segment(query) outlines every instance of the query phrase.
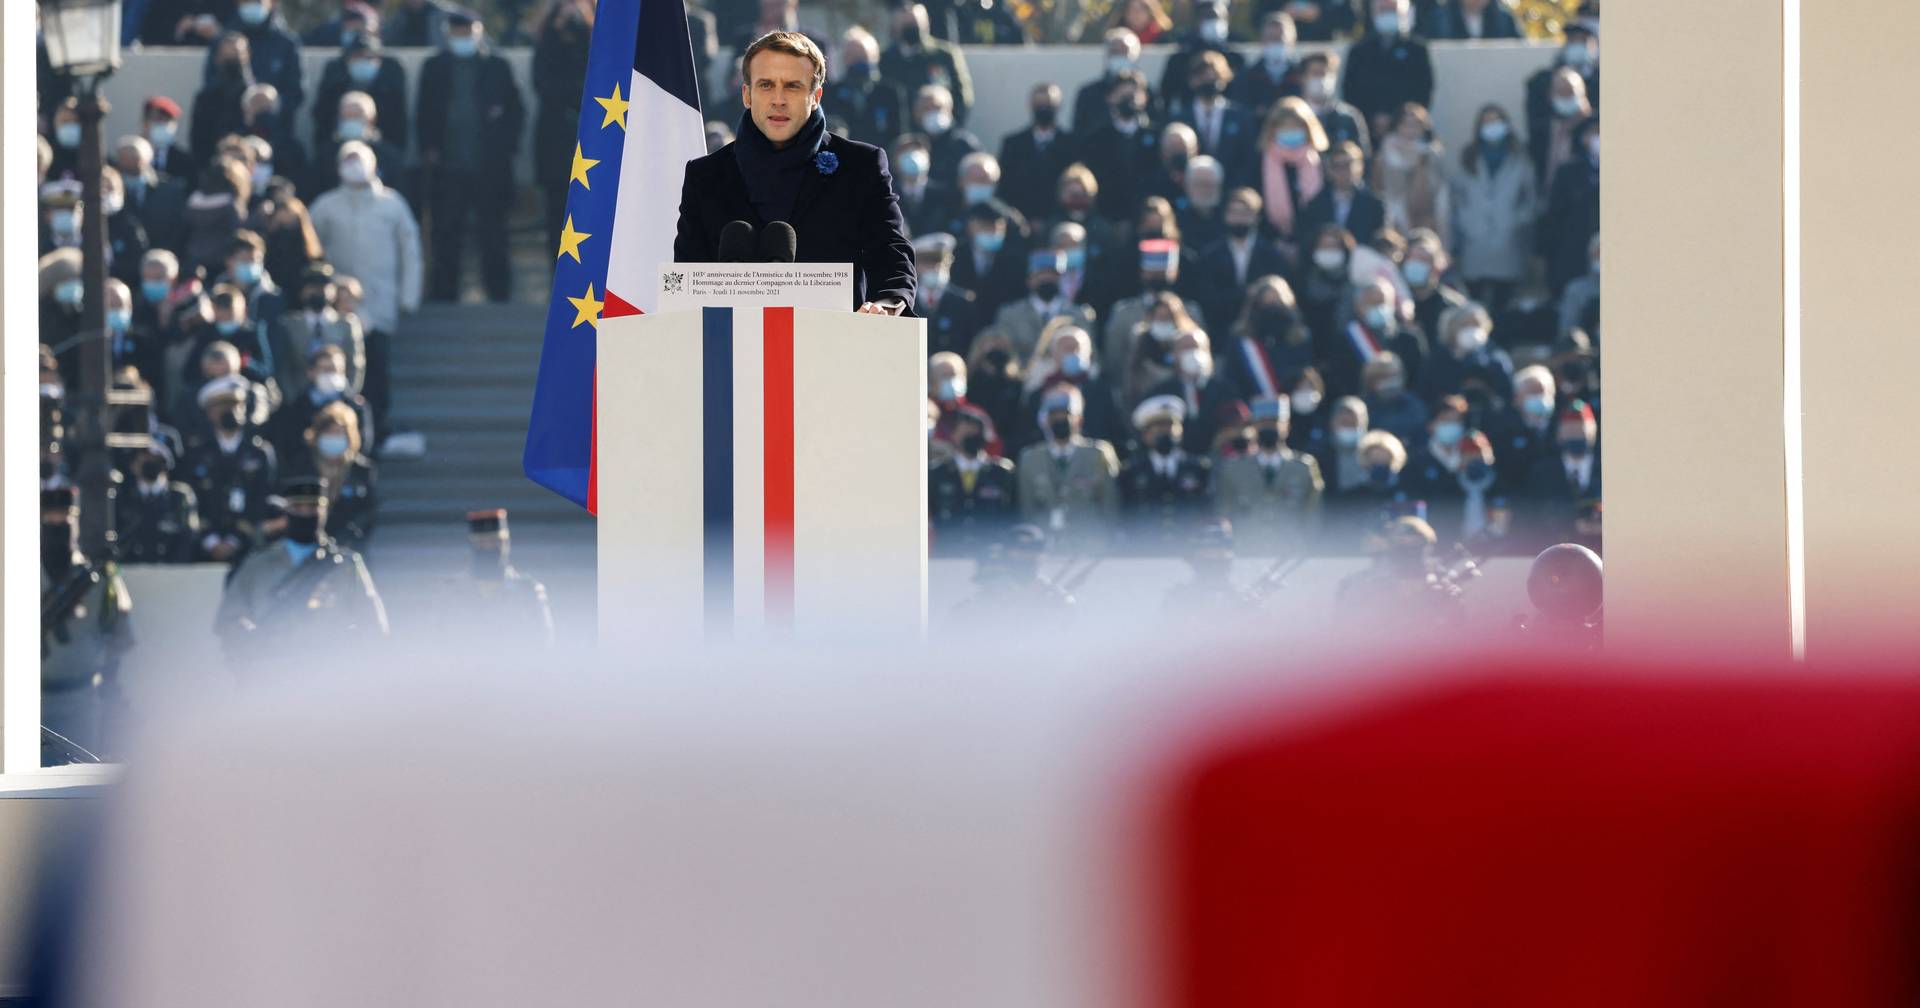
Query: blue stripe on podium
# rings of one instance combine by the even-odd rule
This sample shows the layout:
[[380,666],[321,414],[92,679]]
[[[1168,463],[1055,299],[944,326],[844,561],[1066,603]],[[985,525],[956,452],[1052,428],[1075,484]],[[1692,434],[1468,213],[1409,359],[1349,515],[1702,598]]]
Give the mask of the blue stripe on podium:
[[703,309],[703,501],[705,565],[705,623],[708,634],[725,634],[731,630],[733,610],[735,492],[734,479],[734,391],[733,318],[732,308],[707,307]]

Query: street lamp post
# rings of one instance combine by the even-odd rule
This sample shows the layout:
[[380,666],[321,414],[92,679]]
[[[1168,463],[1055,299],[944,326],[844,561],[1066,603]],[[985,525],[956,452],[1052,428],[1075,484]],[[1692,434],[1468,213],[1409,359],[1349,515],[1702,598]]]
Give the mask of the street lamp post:
[[82,185],[81,238],[83,297],[78,387],[67,404],[73,448],[77,456],[76,484],[81,500],[79,539],[84,554],[95,563],[105,561],[111,530],[108,498],[111,481],[111,460],[108,449],[110,422],[108,397],[112,382],[112,360],[106,322],[106,215],[102,207],[103,119],[109,107],[100,94],[98,85],[120,65],[120,0],[41,0],[42,35],[53,72],[73,83],[82,133],[78,162]]

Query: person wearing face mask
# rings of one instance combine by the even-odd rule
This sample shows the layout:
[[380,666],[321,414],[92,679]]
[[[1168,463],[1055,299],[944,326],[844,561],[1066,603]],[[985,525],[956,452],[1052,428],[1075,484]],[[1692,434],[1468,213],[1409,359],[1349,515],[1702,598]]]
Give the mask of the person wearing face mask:
[[1066,266],[1066,254],[1050,249],[1034,250],[1028,257],[1027,296],[1007,303],[997,312],[988,331],[1004,336],[1016,357],[1031,371],[1039,366],[1040,337],[1043,330],[1058,320],[1083,329],[1089,329],[1095,325],[1095,314],[1090,307],[1067,300],[1061,291],[1060,276]]
[[914,241],[916,272],[916,301],[914,315],[927,320],[929,350],[933,352],[948,351],[966,357],[980,323],[978,300],[974,292],[952,282],[952,267],[957,240],[951,235],[941,232],[922,235]]
[[380,29],[381,21],[379,12],[365,0],[343,0],[337,15],[318,24],[301,35],[302,46],[342,49],[370,33],[377,34]]
[[878,41],[865,28],[855,25],[842,35],[841,63],[834,69],[833,79],[827,84],[823,104],[844,119],[848,138],[882,147],[908,129],[906,92],[881,76],[879,70],[880,50]]
[[1091,304],[1092,299],[1089,295],[1088,281],[1092,273],[1094,257],[1100,250],[1093,245],[1084,226],[1073,221],[1059,221],[1047,229],[1050,247],[1065,256],[1066,264],[1061,274],[1062,294],[1067,300],[1079,304]]
[[196,495],[190,486],[169,479],[175,466],[174,453],[164,440],[158,438],[134,456],[126,480],[115,491],[114,513],[121,560],[129,564],[187,563],[197,559],[197,542],[200,537],[200,521]]
[[77,178],[79,151],[83,130],[79,119],[77,98],[69,97],[54,107],[48,133],[53,155],[46,174],[51,178]]
[[1300,62],[1301,97],[1319,124],[1326,138],[1326,147],[1322,148],[1323,153],[1336,143],[1351,142],[1360,149],[1364,159],[1372,159],[1372,132],[1363,114],[1355,107],[1338,97],[1341,61],[1338,51],[1323,51],[1306,55]]
[[932,433],[933,441],[952,447],[958,444],[958,425],[963,418],[969,418],[978,423],[986,439],[988,452],[999,455],[1004,447],[995,424],[986,412],[969,400],[968,365],[957,353],[941,352],[929,357],[928,384],[929,395],[939,412]]
[[1299,211],[1295,234],[1318,235],[1329,225],[1337,225],[1352,233],[1357,241],[1370,243],[1386,224],[1386,206],[1382,200],[1365,186],[1363,157],[1358,146],[1351,142],[1335,142],[1323,158],[1325,185]]
[[1203,456],[1210,453],[1223,420],[1238,414],[1240,402],[1231,381],[1216,369],[1209,339],[1203,331],[1194,329],[1180,332],[1172,342],[1171,374],[1159,381],[1145,386],[1145,397],[1171,396],[1180,400],[1185,408],[1183,447],[1192,455]]
[[1553,177],[1545,209],[1539,220],[1537,236],[1539,252],[1546,258],[1548,284],[1554,298],[1563,298],[1568,287],[1574,280],[1590,274],[1593,266],[1592,243],[1600,228],[1600,122],[1597,116],[1582,121],[1574,130],[1572,142],[1580,154],[1561,166]]
[[298,469],[302,458],[311,456],[305,436],[317,415],[333,403],[343,404],[355,417],[356,444],[372,445],[376,443],[371,410],[364,397],[353,392],[345,374],[345,357],[338,346],[322,345],[308,355],[306,381],[300,392],[289,397],[267,422],[265,431],[290,469]]
[[358,549],[363,547],[372,530],[376,513],[374,463],[363,454],[359,421],[353,408],[344,401],[336,400],[320,408],[313,416],[302,436],[304,447],[303,457],[290,464],[295,470],[317,475],[327,487],[327,509],[326,534],[336,542]]
[[193,489],[200,508],[199,558],[220,563],[233,562],[261,541],[267,506],[280,470],[279,456],[265,438],[247,429],[248,383],[237,375],[213,379],[201,387],[197,400],[205,423],[190,434],[180,468]]
[[1195,96],[1193,85],[1197,69],[1211,52],[1226,61],[1229,72],[1218,82],[1223,90],[1232,75],[1237,75],[1244,66],[1244,57],[1232,46],[1229,4],[1224,0],[1201,0],[1192,5],[1190,29],[1174,39],[1177,47],[1168,57],[1159,86],[1159,93],[1169,112],[1177,114],[1184,112]]
[[998,160],[1003,172],[998,191],[1004,200],[1032,220],[1048,217],[1055,204],[1055,191],[1062,173],[1074,160],[1075,149],[1060,120],[1062,92],[1058,84],[1046,82],[1034,86],[1029,93],[1030,120],[1026,128],[1003,137]]
[[1345,396],[1322,408],[1328,411],[1327,430],[1327,449],[1317,457],[1331,496],[1339,497],[1364,484],[1368,475],[1358,456],[1359,441],[1369,432],[1369,418],[1364,401],[1356,396]]
[[76,338],[80,332],[84,295],[80,255],[77,249],[58,249],[41,257],[38,264],[39,318],[38,334],[41,342],[56,349],[60,368],[67,387],[78,388],[79,349]]
[[1205,454],[1185,451],[1187,406],[1177,395],[1154,395],[1142,401],[1132,413],[1132,426],[1137,438],[1120,475],[1120,496],[1127,546],[1161,554],[1178,548],[1191,534],[1192,529],[1212,510],[1212,466]]
[[38,242],[39,254],[43,256],[61,249],[78,251],[80,245],[82,220],[87,209],[80,202],[80,182],[64,179],[43,184],[40,189],[39,237]]
[[121,137],[114,145],[113,163],[120,177],[124,216],[139,224],[147,239],[147,248],[175,248],[184,240],[187,185],[183,180],[157,173],[153,166],[153,147],[146,138],[135,135]]
[[341,185],[317,198],[310,210],[313,227],[329,262],[339,274],[357,278],[362,295],[357,307],[371,348],[380,342],[376,335],[397,333],[401,315],[418,309],[422,293],[421,246],[418,226],[406,200],[379,179],[377,154],[362,141],[347,141],[340,146],[337,163]]
[[1412,494],[1428,503],[1429,517],[1437,529],[1450,529],[1458,518],[1449,511],[1462,495],[1459,477],[1464,462],[1463,447],[1471,431],[1467,419],[1470,408],[1463,396],[1445,395],[1434,400],[1432,413],[1426,425],[1425,436],[1410,442],[1412,453],[1402,478]]
[[[1391,359],[1394,371],[1400,372],[1402,390],[1421,381],[1428,355],[1426,340],[1420,330],[1402,325],[1397,292],[1388,280],[1378,277],[1353,289],[1350,312],[1338,331],[1331,358],[1330,384],[1340,390],[1366,389],[1361,381],[1362,372],[1384,358]],[[1425,423],[1423,413],[1416,423]]]
[[[239,35],[245,39],[248,66],[252,80],[272,86],[278,90],[280,107],[290,122],[304,100],[299,41],[288,29],[277,8],[277,0],[238,0],[233,6],[234,16],[224,27],[228,35]],[[211,84],[220,74],[220,42],[216,42],[209,50],[203,73],[203,84]]]
[[250,552],[229,577],[213,623],[232,673],[250,679],[326,668],[341,660],[342,650],[375,644],[390,633],[384,606],[361,554],[335,542],[327,535],[328,491],[323,481],[302,475],[284,483],[285,534],[278,542]]
[[1554,420],[1557,386],[1553,373],[1545,365],[1533,364],[1515,372],[1512,401],[1488,418],[1485,428],[1498,453],[1499,484],[1504,493],[1517,494],[1524,492],[1536,461],[1554,455]]
[[1525,112],[1528,132],[1541,185],[1552,179],[1545,152],[1557,123],[1578,120],[1597,113],[1599,104],[1598,17],[1581,16],[1566,24],[1563,44],[1552,64],[1530,75],[1525,84]]
[[969,207],[965,213],[965,234],[956,249],[951,281],[977,294],[982,318],[990,316],[1015,299],[1031,284],[1024,271],[1027,240],[1024,220],[1002,204],[991,201]]
[[[314,168],[330,177],[335,166],[329,154],[335,139],[373,141],[366,133],[377,119],[384,134],[403,143],[408,134],[407,75],[404,66],[396,59],[388,57],[376,28],[362,31],[343,47],[341,54],[325,64],[315,96],[312,118],[316,152],[323,158]],[[365,125],[342,131],[339,127],[346,109],[342,99],[351,92],[366,97]],[[579,103],[574,101],[573,120],[564,140],[570,145],[578,119]],[[318,192],[331,188],[331,179],[323,177],[313,185]],[[542,139],[552,139],[542,132]]]
[[1064,384],[1048,393],[1035,417],[1043,436],[1040,441],[1024,449],[1017,458],[1018,498],[1023,520],[1043,528],[1064,549],[1079,551],[1103,551],[1111,536],[1119,505],[1118,478],[1120,467],[1116,453],[1109,442],[1085,436],[1080,429],[1086,403],[1079,389]]
[[1225,168],[1229,185],[1250,185],[1257,177],[1258,153],[1256,149],[1260,127],[1252,111],[1227,97],[1236,72],[1225,54],[1212,50],[1196,53],[1190,65],[1186,100],[1179,107],[1175,120],[1191,126],[1198,143],[1193,153],[1211,156]]
[[1101,182],[1096,198],[1097,213],[1110,218],[1127,220],[1137,212],[1141,199],[1149,190],[1148,185],[1162,169],[1158,131],[1147,109],[1147,89],[1144,76],[1134,69],[1116,74],[1107,96],[1107,114],[1084,130],[1077,159],[1094,170]]
[[1560,408],[1554,426],[1554,449],[1534,459],[1521,496],[1526,500],[1533,519],[1530,523],[1538,548],[1569,539],[1572,533],[1571,521],[1580,502],[1602,498],[1602,476],[1598,447],[1598,424],[1593,408],[1583,401],[1574,399]]
[[1401,440],[1391,433],[1375,429],[1362,435],[1353,450],[1358,480],[1346,488],[1329,509],[1332,522],[1338,530],[1331,540],[1340,548],[1362,547],[1384,522],[1399,514],[1425,512],[1401,480],[1407,464],[1407,453]]
[[199,176],[199,165],[182,141],[178,124],[182,116],[181,106],[173,99],[164,95],[157,95],[146,100],[142,107],[141,118],[141,134],[152,147],[152,167],[157,173],[177,179],[188,185]]
[[1189,160],[1180,189],[1169,197],[1179,231],[1190,248],[1201,251],[1221,240],[1226,232],[1224,221],[1224,195],[1227,178],[1225,170],[1217,160],[1207,155],[1198,155]]
[[238,32],[226,32],[211,47],[209,77],[194,95],[191,106],[189,145],[195,159],[204,167],[219,154],[222,138],[242,133],[245,126],[243,95],[257,82],[250,65],[250,44],[246,35]]
[[1266,224],[1291,263],[1296,263],[1302,254],[1301,245],[1312,237],[1312,232],[1305,230],[1304,211],[1326,185],[1323,153],[1329,140],[1312,108],[1298,97],[1282,97],[1273,105],[1259,138],[1260,182]]
[[974,555],[1004,535],[1017,518],[1017,479],[1013,462],[989,452],[986,427],[977,417],[962,415],[956,421],[952,453],[928,470],[929,521],[933,554],[948,556]]
[[1324,482],[1315,458],[1290,449],[1291,400],[1283,397],[1259,397],[1250,402],[1251,445],[1246,453],[1221,462],[1216,469],[1217,512],[1232,521],[1244,548],[1258,556],[1299,549],[1311,542],[1318,529]]
[[1161,128],[1158,142],[1159,154],[1152,174],[1143,190],[1155,197],[1170,200],[1182,191],[1188,166],[1196,155],[1199,141],[1192,127],[1183,122],[1170,122]]
[[1432,352],[1422,378],[1422,391],[1429,399],[1474,385],[1482,389],[1490,401],[1503,403],[1510,397],[1513,386],[1511,357],[1504,350],[1490,342],[1493,326],[1492,317],[1482,305],[1468,303],[1441,314]]
[[301,276],[297,303],[290,307],[286,326],[302,358],[310,358],[314,352],[325,346],[337,347],[343,355],[348,389],[354,394],[364,393],[367,370],[367,355],[365,337],[356,318],[342,315],[335,310],[333,302],[335,293],[333,268],[325,262],[316,262]]
[[1514,15],[1501,0],[1440,0],[1421,10],[1416,29],[1427,39],[1463,40],[1518,40],[1524,36]]
[[445,0],[401,0],[391,7],[383,25],[382,35],[388,44],[399,47],[438,48],[446,42],[455,6]]
[[1457,268],[1474,298],[1496,313],[1504,311],[1515,289],[1526,279],[1530,266],[1532,227],[1537,211],[1537,187],[1533,168],[1519,157],[1522,147],[1505,109],[1496,103],[1483,106],[1476,118],[1475,137],[1462,154],[1461,169],[1451,181],[1452,221]]
[[1259,17],[1260,51],[1236,77],[1228,91],[1228,97],[1242,107],[1252,110],[1270,109],[1281,98],[1299,96],[1301,89],[1301,80],[1296,58],[1297,28],[1293,19],[1283,10],[1272,10]]
[[[996,204],[1011,216],[1019,212],[999,198],[996,191],[1000,183],[1001,169],[998,159],[984,151],[975,151],[961,157],[957,172],[961,205],[963,210],[982,204]],[[965,220],[962,216],[953,222],[952,229],[957,230],[965,227]]]
[[1373,428],[1394,434],[1404,444],[1419,445],[1424,439],[1429,413],[1421,399],[1411,391],[1405,370],[1399,358],[1390,351],[1386,351],[1367,364],[1362,375],[1362,398],[1366,403]]
[[215,277],[215,282],[229,284],[242,292],[247,298],[248,315],[257,320],[275,319],[286,310],[286,296],[265,268],[266,246],[264,239],[252,230],[241,229],[231,238],[224,261],[224,269]]
[[[1198,275],[1209,285],[1201,300],[1207,318],[1222,319],[1239,319],[1252,285],[1290,273],[1290,263],[1278,246],[1262,237],[1260,225],[1264,203],[1258,191],[1243,187],[1232,190],[1224,200],[1222,237],[1200,250]],[[1237,335],[1255,335],[1241,332],[1237,324],[1233,330]],[[1289,288],[1286,298],[1290,303],[1293,297]]]
[[[1049,327],[1043,334],[1037,352],[1039,363],[1028,371],[1023,387],[1022,417],[1029,418],[1035,416],[1046,396],[1060,385],[1070,385],[1081,392],[1084,406],[1081,430],[1090,437],[1118,441],[1128,435],[1124,420],[1118,413],[1114,389],[1093,357],[1093,340],[1086,329],[1063,321]],[[1037,429],[1027,425],[1015,443],[1025,444],[1041,435]]]
[[264,193],[270,180],[277,177],[303,184],[307,181],[308,158],[306,148],[296,137],[294,121],[284,116],[281,101],[276,89],[270,84],[259,83],[247,89],[242,98],[243,129],[246,136],[259,138],[267,143],[269,153],[257,157],[253,172],[253,189],[256,195]]
[[[508,257],[505,207],[512,204],[514,163],[525,113],[511,65],[486,45],[484,26],[471,14],[457,11],[448,18],[446,45],[421,67],[415,118],[418,146],[427,175],[427,200],[433,228],[429,297],[440,302],[460,299],[462,258],[469,245],[478,251],[484,288],[489,300],[499,304],[511,298],[512,276]],[[365,282],[367,273],[355,271]]]
[[[959,47],[930,35],[928,8],[916,3],[895,8],[892,17],[893,44],[881,55],[879,69],[881,77],[908,94],[919,95],[926,86],[935,86],[947,91],[950,97],[946,110],[953,124],[965,124],[974,102],[974,93],[965,57]],[[916,96],[916,114],[924,131],[931,135],[947,131],[930,129],[925,122],[926,112],[918,107],[920,99]]]
[[1596,232],[1589,241],[1589,271],[1569,282],[1561,298],[1559,309],[1559,339],[1565,339],[1577,329],[1585,333],[1596,346],[1600,338],[1601,280],[1601,236]]
[[903,134],[893,147],[890,160],[894,173],[894,187],[908,234],[918,235],[940,231],[949,227],[955,215],[962,212],[952,187],[932,180],[930,147],[925,137],[916,133]]
[[[983,150],[977,138],[959,125],[953,111],[953,99],[950,90],[943,85],[929,84],[921,87],[915,94],[914,108],[915,124],[927,140],[930,163],[929,179],[951,188],[958,195],[960,185],[959,174],[960,163],[969,155]],[[965,199],[957,199],[964,207]]]
[[1380,154],[1371,167],[1371,191],[1379,195],[1386,207],[1386,227],[1404,234],[1421,228],[1446,233],[1450,227],[1450,190],[1443,150],[1434,136],[1427,108],[1407,103],[1395,111],[1389,130],[1380,139]]
[[109,346],[114,369],[131,368],[152,386],[165,382],[164,347],[151,330],[135,325],[134,299],[129,287],[118,278],[109,278],[105,288],[107,325]]
[[1346,71],[1342,83],[1342,97],[1360,111],[1373,135],[1385,135],[1395,112],[1408,103],[1430,107],[1434,86],[1433,71],[1427,42],[1414,34],[1410,0],[1365,0],[1370,16],[1366,33],[1349,47],[1346,58]]
[[1291,287],[1279,276],[1271,274],[1257,277],[1245,290],[1244,303],[1229,330],[1231,344],[1223,348],[1224,376],[1237,397],[1247,400],[1286,396],[1291,389],[1284,378],[1312,364],[1313,357],[1312,337],[1303,322]]
[[1359,23],[1356,0],[1256,0],[1254,11],[1256,18],[1264,18],[1277,11],[1285,12],[1295,24],[1300,42],[1331,42],[1351,36]]
[[1447,313],[1467,306],[1469,302],[1464,294],[1446,281],[1453,263],[1438,233],[1422,227],[1407,234],[1407,249],[1401,263],[1402,276],[1413,297],[1414,323],[1430,347],[1442,352],[1448,347],[1440,338],[1440,320]]
[[[1107,29],[1101,41],[1104,47],[1105,59],[1101,76],[1081,86],[1075,94],[1071,127],[1076,138],[1083,138],[1093,130],[1107,123],[1110,118],[1109,99],[1113,86],[1121,75],[1138,69],[1141,45],[1136,33],[1122,25]],[[1149,96],[1148,106],[1154,105],[1155,96]]]

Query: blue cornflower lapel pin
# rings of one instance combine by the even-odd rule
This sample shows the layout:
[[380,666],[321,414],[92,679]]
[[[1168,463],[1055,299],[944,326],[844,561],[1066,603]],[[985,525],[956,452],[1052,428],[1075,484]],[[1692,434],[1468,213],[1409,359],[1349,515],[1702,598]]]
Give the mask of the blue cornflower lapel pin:
[[831,175],[837,170],[839,163],[838,156],[829,151],[822,150],[817,153],[814,160],[815,167],[821,175]]

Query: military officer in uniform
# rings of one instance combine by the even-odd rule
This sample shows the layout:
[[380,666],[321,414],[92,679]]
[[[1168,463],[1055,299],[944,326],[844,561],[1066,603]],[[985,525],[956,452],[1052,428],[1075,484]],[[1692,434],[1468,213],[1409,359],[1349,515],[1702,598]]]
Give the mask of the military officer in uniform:
[[1252,439],[1247,453],[1222,460],[1215,471],[1217,512],[1233,521],[1239,542],[1246,552],[1263,555],[1304,548],[1317,530],[1324,483],[1314,457],[1287,448],[1291,405],[1285,397],[1262,397],[1251,403]]
[[1118,513],[1119,497],[1117,485],[1119,465],[1116,453],[1107,441],[1084,437],[1080,430],[1085,402],[1079,389],[1065,384],[1046,394],[1037,413],[1044,439],[1022,450],[1017,465],[1019,506],[1025,520],[1042,528],[1059,544],[1080,551],[1102,550],[1110,537]]
[[266,440],[246,428],[248,382],[233,375],[208,381],[196,398],[208,421],[206,428],[190,440],[181,468],[195,493],[200,512],[199,550],[205,560],[234,563],[260,541],[260,530],[278,474],[278,459]]
[[947,350],[968,358],[973,339],[982,324],[983,311],[974,292],[951,282],[952,266],[957,239],[950,233],[936,232],[920,236],[914,242],[917,280],[915,314],[927,321],[929,355]]
[[196,495],[189,486],[171,481],[170,474],[174,467],[173,452],[164,439],[155,437],[149,447],[136,453],[129,468],[132,481],[117,488],[114,493],[114,515],[119,537],[119,558],[126,563],[185,563],[195,559],[201,529]]
[[1140,443],[1122,472],[1121,483],[1131,542],[1146,547],[1174,551],[1189,542],[1209,509],[1212,473],[1208,458],[1187,454],[1181,447],[1187,404],[1177,395],[1155,395],[1138,404],[1131,418]]
[[1387,521],[1377,534],[1368,538],[1367,548],[1375,554],[1372,566],[1343,578],[1336,594],[1337,611],[1342,621],[1376,635],[1457,626],[1467,618],[1462,590],[1433,556],[1438,537],[1426,520],[1407,514]]
[[1224,518],[1213,518],[1202,523],[1189,538],[1190,548],[1187,559],[1193,573],[1192,580],[1169,589],[1164,606],[1168,612],[1201,619],[1238,617],[1261,609],[1261,600],[1257,595],[1234,584],[1231,575],[1234,558],[1234,532],[1232,523]]
[[977,593],[956,606],[955,615],[966,619],[958,629],[972,631],[980,628],[974,617],[997,626],[1013,623],[1030,623],[1072,615],[1075,604],[1074,596],[1039,570],[1046,553],[1047,535],[1038,527],[1028,523],[1013,526],[981,553],[974,579]]
[[975,553],[999,538],[1016,517],[1017,482],[1013,462],[988,454],[985,427],[974,415],[962,414],[955,420],[954,452],[929,468],[929,518],[934,550],[943,555]]
[[510,538],[507,509],[473,510],[466,515],[471,563],[471,617],[484,640],[516,648],[551,648],[555,642],[555,629],[546,590],[542,582],[521,573],[510,562]]
[[[77,497],[71,486],[41,492],[42,682],[42,725],[85,750],[102,754],[106,711],[119,709],[116,672],[120,657],[133,645],[130,621],[132,602],[115,562],[95,562],[77,550]],[[61,748],[47,751],[65,762]]]
[[235,671],[244,674],[320,662],[370,637],[385,637],[389,631],[384,607],[360,554],[335,544],[325,534],[327,502],[323,481],[299,477],[284,486],[286,532],[279,543],[252,552],[229,579],[215,618],[215,630]]

